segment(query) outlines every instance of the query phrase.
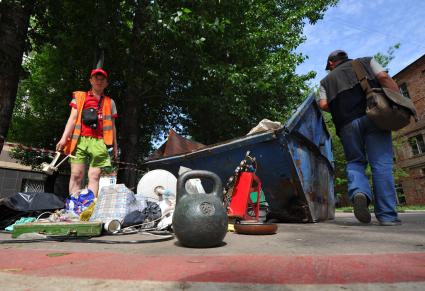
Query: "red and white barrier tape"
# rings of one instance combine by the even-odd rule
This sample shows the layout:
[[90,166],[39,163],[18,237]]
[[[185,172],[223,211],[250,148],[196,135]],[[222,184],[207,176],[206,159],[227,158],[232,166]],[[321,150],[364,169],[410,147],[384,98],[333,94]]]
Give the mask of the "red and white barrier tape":
[[126,165],[134,166],[138,166],[138,164],[132,163],[124,162],[113,160],[114,163]]
[[23,149],[26,151],[31,151],[43,153],[50,154],[55,154],[56,152],[57,151],[47,150],[49,149],[40,148],[30,147],[19,144],[5,142],[4,145],[6,145],[10,147],[22,148]]
[[[5,142],[4,145],[11,147],[20,148],[24,149],[25,151],[29,151],[38,152],[42,154],[54,154],[57,152],[55,151],[42,148],[38,148],[26,146],[19,144]],[[126,169],[136,171],[142,171],[136,168],[137,166],[138,168],[138,164],[134,163],[123,162],[115,160],[112,160],[113,163],[118,164],[125,165],[134,166],[135,167],[130,167],[120,168],[118,169]]]

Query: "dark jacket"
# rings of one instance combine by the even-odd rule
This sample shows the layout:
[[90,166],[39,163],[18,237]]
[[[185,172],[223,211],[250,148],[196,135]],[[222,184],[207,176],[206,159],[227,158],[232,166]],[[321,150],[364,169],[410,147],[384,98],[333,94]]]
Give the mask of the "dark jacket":
[[[352,67],[352,59],[347,59],[341,63],[324,78],[320,82],[327,94],[327,99],[334,124],[336,128],[337,134],[344,125],[366,114],[366,97]],[[363,65],[366,71],[368,80],[372,88],[373,87],[380,87],[380,86],[374,75],[370,66],[371,57],[366,57],[358,59]]]

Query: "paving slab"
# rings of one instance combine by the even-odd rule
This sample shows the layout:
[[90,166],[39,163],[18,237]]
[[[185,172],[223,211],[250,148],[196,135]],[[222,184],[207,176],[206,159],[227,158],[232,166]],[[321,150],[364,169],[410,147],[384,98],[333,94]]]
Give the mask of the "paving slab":
[[260,236],[239,235],[234,233],[227,234],[222,245],[214,248],[199,249],[182,247],[175,238],[161,241],[159,237],[143,234],[97,237],[88,241],[72,240],[60,242],[56,241],[23,243],[12,239],[10,234],[0,233],[0,283],[10,290],[25,290],[31,283],[31,290],[60,288],[64,290],[87,289],[137,289],[150,290],[149,288],[168,290],[174,289],[209,290],[225,289],[234,290],[308,290],[339,290],[343,289],[362,290],[425,290],[425,212],[411,212],[399,214],[404,223],[400,226],[382,227],[374,219],[370,225],[359,224],[351,213],[337,213],[335,220],[311,224],[280,224],[276,235]]

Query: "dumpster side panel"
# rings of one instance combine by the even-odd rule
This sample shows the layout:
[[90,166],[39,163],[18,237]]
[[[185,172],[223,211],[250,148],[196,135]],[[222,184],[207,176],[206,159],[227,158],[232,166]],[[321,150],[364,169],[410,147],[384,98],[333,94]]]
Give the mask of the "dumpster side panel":
[[333,172],[330,168],[328,162],[323,158],[317,155],[309,149],[307,145],[298,139],[294,137],[290,139],[288,147],[299,178],[304,195],[307,201],[311,216],[311,222],[320,221],[334,218],[334,203]]
[[307,201],[313,222],[328,219],[333,219],[335,210],[334,189],[333,181],[334,175],[333,157],[331,145],[331,138],[325,126],[323,116],[316,103],[313,94],[300,107],[296,114],[287,124],[288,128],[288,150],[291,154],[299,178],[302,186],[303,192]]
[[178,176],[178,171],[181,165],[182,166],[192,169],[213,171],[221,178],[223,183],[226,183],[227,179],[232,175],[235,169],[243,158],[248,150],[257,158],[258,166],[260,169],[262,163],[260,160],[274,152],[276,148],[270,149],[276,141],[276,135],[273,133],[268,133],[257,136],[245,138],[235,142],[211,147],[187,154],[149,161],[145,163],[149,170],[159,168],[167,170]]
[[313,94],[311,94],[303,103],[293,115],[286,124],[287,132],[292,133],[296,133],[303,136],[317,148],[323,156],[325,156],[332,166],[333,168],[333,158],[331,137],[326,127],[323,116],[316,102]]

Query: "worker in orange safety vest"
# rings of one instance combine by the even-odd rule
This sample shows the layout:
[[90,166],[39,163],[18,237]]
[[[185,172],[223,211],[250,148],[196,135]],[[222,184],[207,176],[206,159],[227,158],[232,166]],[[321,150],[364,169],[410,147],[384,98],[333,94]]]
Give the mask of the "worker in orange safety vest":
[[72,154],[74,157],[70,159],[71,165],[71,173],[69,185],[69,193],[78,195],[84,177],[86,165],[89,164],[88,177],[88,188],[97,196],[102,168],[111,166],[111,160],[108,151],[108,147],[112,148],[112,156],[117,159],[118,151],[116,133],[115,120],[118,116],[115,103],[110,97],[104,95],[104,91],[108,85],[108,74],[103,69],[99,68],[91,71],[90,78],[91,89],[87,92],[79,91],[74,92],[72,101],[70,102],[71,112],[67,122],[62,136],[56,147],[56,151],[63,151],[67,154]]

